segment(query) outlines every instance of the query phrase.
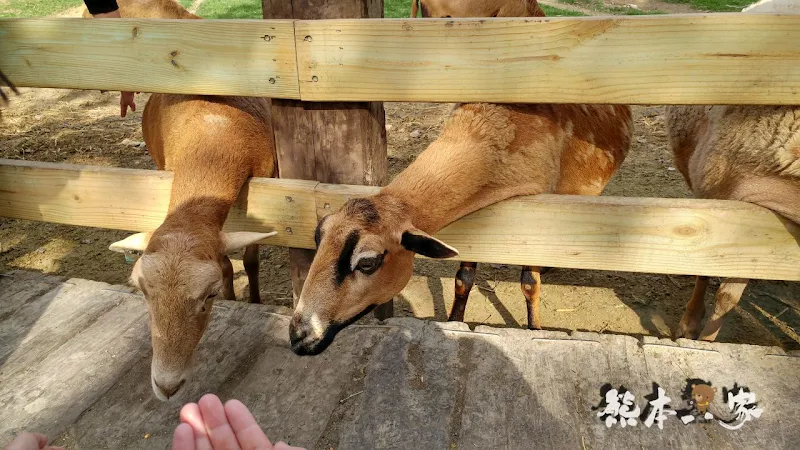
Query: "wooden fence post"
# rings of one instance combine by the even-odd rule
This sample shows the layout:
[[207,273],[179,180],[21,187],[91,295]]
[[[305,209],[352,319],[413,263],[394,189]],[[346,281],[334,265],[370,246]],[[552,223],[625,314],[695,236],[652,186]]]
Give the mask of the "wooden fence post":
[[[362,102],[354,103],[332,102],[303,102],[292,100],[272,99],[272,114],[280,178],[315,180],[328,183],[372,185],[384,185],[387,180],[387,151],[384,108],[382,102]],[[294,19],[303,20],[383,17],[383,0],[262,0],[263,19]],[[314,255],[314,251],[299,249],[290,249],[290,266],[295,306]],[[380,319],[391,317],[393,310],[393,301],[375,310],[375,315]]]

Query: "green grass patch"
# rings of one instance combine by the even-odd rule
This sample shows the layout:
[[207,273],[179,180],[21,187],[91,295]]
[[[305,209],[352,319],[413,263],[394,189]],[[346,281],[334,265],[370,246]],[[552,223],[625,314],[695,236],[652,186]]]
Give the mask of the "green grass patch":
[[193,2],[193,0],[178,0],[178,3],[185,8],[188,9],[190,8]]
[[618,15],[629,15],[633,16],[640,15],[655,15],[666,14],[665,12],[658,10],[645,10],[645,11],[633,8],[619,7],[607,7],[603,10],[611,14]]
[[665,2],[679,4],[684,4],[689,5],[693,8],[700,11],[723,12],[740,12],[745,7],[757,1],[758,0],[664,0]]
[[384,0],[384,18],[410,18],[411,6],[411,0]]
[[558,17],[560,16],[565,17],[569,17],[583,16],[587,15],[579,11],[563,9],[546,5],[540,3],[539,5],[547,16]]
[[260,1],[256,0],[205,0],[200,6],[196,14],[205,19],[262,19],[262,10]]
[[24,18],[48,16],[65,10],[83,4],[82,0],[7,0],[9,1],[0,3],[0,18]]
[[[572,5],[600,12],[616,15],[647,15],[666,14],[662,11],[656,10],[645,10],[616,6],[607,6],[600,0],[558,0],[559,3]],[[686,1],[704,1],[702,0],[674,0],[675,3]]]

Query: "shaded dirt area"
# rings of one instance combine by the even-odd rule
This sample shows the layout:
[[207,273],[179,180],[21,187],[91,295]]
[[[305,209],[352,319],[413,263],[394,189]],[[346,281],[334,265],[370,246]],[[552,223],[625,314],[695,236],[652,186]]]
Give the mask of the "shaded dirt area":
[[[155,168],[142,143],[140,120],[147,95],[137,95],[138,111],[123,119],[118,117],[118,93],[45,89],[26,89],[5,112],[0,127],[0,158],[138,168]],[[667,336],[680,317],[693,288],[693,277],[554,269],[543,276],[542,321],[548,329],[574,329],[640,335]],[[109,244],[128,235],[124,232],[4,219],[0,219],[0,272],[19,268],[113,283],[125,283],[131,269],[122,256],[107,250]],[[629,156],[608,187],[604,195],[659,197],[685,197],[689,194],[679,173],[672,166],[672,157],[667,148],[662,107],[635,107],[636,135]],[[800,283],[753,281],[740,306],[732,314],[718,340],[799,348],[797,336]],[[436,137],[452,104],[386,103],[390,176],[395,177]],[[519,266],[481,264],[465,317],[468,322],[517,327],[525,325],[525,304],[519,288]],[[418,260],[414,278],[396,302],[396,315],[446,320],[452,302],[454,277],[458,263]],[[262,271],[260,276],[263,302],[276,305],[292,306],[287,249],[265,246],[261,250]],[[234,259],[239,296],[246,296],[246,281],[239,253]],[[718,280],[714,280],[706,300],[710,310]]]

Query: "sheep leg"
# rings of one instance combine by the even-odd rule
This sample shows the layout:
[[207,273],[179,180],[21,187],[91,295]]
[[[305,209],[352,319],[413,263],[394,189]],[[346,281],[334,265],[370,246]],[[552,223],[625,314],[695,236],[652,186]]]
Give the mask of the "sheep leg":
[[749,280],[740,278],[728,278],[723,281],[716,294],[715,301],[715,308],[713,313],[700,334],[699,339],[706,341],[714,341],[723,323],[725,317],[739,302],[747,285]]
[[244,269],[245,269],[248,279],[250,296],[250,303],[261,304],[259,286],[259,247],[257,243],[246,247],[243,258]]
[[705,304],[704,300],[709,281],[708,276],[697,276],[694,290],[692,296],[687,304],[685,312],[678,325],[673,331],[673,337],[676,339],[680,338],[695,339],[699,336],[701,326],[705,313]]
[[520,279],[521,290],[526,299],[527,313],[528,329],[541,329],[539,309],[539,304],[541,289],[541,268],[536,266],[523,266]]
[[455,278],[455,297],[453,306],[448,321],[459,321],[463,323],[467,301],[474,282],[477,265],[475,262],[462,262]]
[[223,295],[226,300],[236,300],[235,293],[233,283],[233,278],[234,272],[232,264],[230,260],[227,256],[223,256],[222,262],[223,282]]

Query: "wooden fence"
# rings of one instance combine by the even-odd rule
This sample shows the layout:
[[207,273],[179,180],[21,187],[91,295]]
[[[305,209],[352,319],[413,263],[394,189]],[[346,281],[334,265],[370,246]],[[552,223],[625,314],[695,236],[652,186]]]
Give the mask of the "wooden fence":
[[[659,104],[800,104],[800,16],[716,14],[597,18],[383,20],[247,21],[103,20],[87,26],[83,19],[0,19],[0,67],[19,86],[224,95],[245,95],[313,101],[463,101]],[[699,200],[541,195],[511,199],[478,211],[443,229],[436,235],[460,250],[460,260],[624,271],[776,279],[800,281],[800,229],[767,210],[741,202]],[[159,225],[166,212],[171,181],[170,173],[2,160],[0,164],[0,216],[135,231],[150,231]],[[252,179],[228,217],[227,230],[279,231],[268,243],[298,248],[314,249],[313,233],[317,220],[353,196],[376,191],[374,187],[329,185],[311,181]]]
[[[741,202],[708,200],[540,195],[510,199],[477,211],[441,230],[437,236],[460,250],[459,260],[513,264],[532,264],[555,267],[677,274],[690,274],[790,280],[800,281],[800,227],[763,208]],[[167,172],[0,160],[0,216],[75,225],[136,231],[151,231],[160,225],[166,215],[172,176]],[[313,233],[319,218],[335,210],[350,198],[376,192],[376,187],[322,184],[314,181],[267,179],[251,179],[227,218],[226,229],[232,231],[277,231],[278,235],[263,243],[309,249],[314,249]]]
[[298,21],[286,20],[144,20],[124,19],[86,23],[84,19],[0,19],[0,58],[4,72],[20,86],[220,95],[246,95],[312,101],[387,101],[672,104],[800,104],[800,15],[729,14],[517,19],[373,19]]

